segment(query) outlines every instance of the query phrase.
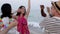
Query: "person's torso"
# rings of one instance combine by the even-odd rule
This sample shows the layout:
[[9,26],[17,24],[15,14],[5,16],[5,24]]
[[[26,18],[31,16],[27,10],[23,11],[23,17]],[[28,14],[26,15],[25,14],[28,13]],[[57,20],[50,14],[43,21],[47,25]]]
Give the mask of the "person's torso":
[[18,22],[17,29],[20,33],[20,31],[28,29],[27,22],[26,18],[25,17],[21,17],[19,15],[17,20]]
[[53,17],[51,18],[45,19],[42,24],[43,27],[47,30],[53,32],[60,32],[60,19],[58,18]]
[[7,25],[8,23],[8,25],[14,21],[14,19],[12,18],[7,18],[3,17],[5,18],[0,18],[0,25],[2,26],[3,25]]
[[24,16],[22,17],[18,16],[18,20],[17,18],[18,24],[27,24],[27,21],[25,17]]

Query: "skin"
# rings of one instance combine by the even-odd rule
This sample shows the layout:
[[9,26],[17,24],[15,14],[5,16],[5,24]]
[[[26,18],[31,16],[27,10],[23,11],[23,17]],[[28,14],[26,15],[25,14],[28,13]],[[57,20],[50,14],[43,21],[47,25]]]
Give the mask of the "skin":
[[47,10],[50,15],[50,9],[51,8],[47,7]]
[[17,21],[16,21],[12,23],[8,26],[9,27],[4,30],[0,32],[0,34],[7,34],[7,33],[9,30],[17,25]]
[[[54,18],[55,17],[60,17],[60,15],[56,9],[55,10],[54,6],[51,7],[51,12]],[[45,33],[43,34],[51,34],[45,30]],[[44,26],[41,22],[40,25],[40,26]],[[44,27],[43,27],[41,28],[46,28]]]
[[[0,32],[0,34],[7,34],[8,31],[12,28],[16,26],[17,26],[17,20],[16,20],[10,24],[5,30]],[[25,16],[26,18],[27,19],[29,15],[30,11],[30,0],[28,0],[28,8]],[[21,13],[22,13],[21,16],[23,15],[24,11],[25,8],[23,7],[22,9],[19,9],[19,12],[21,10]],[[17,16],[13,16],[13,17],[17,19]]]
[[53,17],[53,14],[52,16],[51,11],[49,7],[47,7],[48,16],[51,17]]
[[51,11],[52,15],[57,16],[55,17],[60,17],[60,14],[58,12],[54,7],[53,5],[51,8]]

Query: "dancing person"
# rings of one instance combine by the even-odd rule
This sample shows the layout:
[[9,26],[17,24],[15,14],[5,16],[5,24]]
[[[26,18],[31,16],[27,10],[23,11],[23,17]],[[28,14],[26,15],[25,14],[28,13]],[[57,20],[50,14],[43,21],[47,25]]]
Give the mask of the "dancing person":
[[17,29],[19,33],[20,34],[30,34],[27,21],[28,16],[30,12],[30,0],[28,0],[28,8],[26,12],[26,8],[24,6],[20,6],[17,13],[17,23],[18,21]]
[[10,26],[8,26],[2,33],[1,31],[2,34],[6,33],[12,28],[15,26],[17,26],[17,31],[18,29],[19,34],[30,34],[30,32],[28,26],[27,19],[30,12],[30,0],[28,0],[28,7],[26,12],[26,8],[24,6],[20,6],[17,12],[17,14],[14,18],[16,19],[15,22],[11,23]]
[[[56,1],[58,2],[54,2],[52,3],[51,12],[53,16],[52,18],[44,19],[44,22],[43,20],[41,24],[40,22],[40,27],[41,25],[44,29],[45,27],[45,33],[43,34],[47,34],[47,32],[50,34],[50,33],[59,34],[60,34],[60,22],[59,24],[60,20],[60,1]],[[49,27],[49,25],[50,25],[50,26]]]
[[[6,3],[7,4],[3,4],[1,8],[2,13],[1,18],[1,24],[2,22],[1,27],[3,23],[4,25],[3,24],[4,29],[8,26],[9,22],[9,18],[12,18],[11,13],[11,8],[10,4]],[[8,8],[9,8],[9,9],[8,10]],[[6,22],[6,20],[7,20],[7,21]]]
[[[8,28],[9,25],[13,22],[14,22],[14,20],[11,15],[11,9],[12,11],[11,6],[11,5],[7,3],[3,4],[1,8],[2,14],[0,20],[0,30],[1,32],[5,30],[7,28]],[[12,30],[11,28],[10,32]],[[14,30],[14,29],[13,28],[13,30]],[[12,31],[12,33],[13,33],[13,32]],[[1,33],[0,32],[0,34],[1,34]]]

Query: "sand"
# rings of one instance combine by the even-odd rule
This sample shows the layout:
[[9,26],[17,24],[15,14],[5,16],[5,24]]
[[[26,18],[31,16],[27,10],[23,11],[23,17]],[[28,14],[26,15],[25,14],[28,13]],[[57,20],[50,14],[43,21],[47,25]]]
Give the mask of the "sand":
[[[30,34],[42,34],[42,31],[41,33],[40,28],[31,26],[29,26]],[[9,31],[8,34],[18,34],[20,33],[15,30],[17,29],[13,29]],[[0,32],[0,34],[1,34],[1,33]]]

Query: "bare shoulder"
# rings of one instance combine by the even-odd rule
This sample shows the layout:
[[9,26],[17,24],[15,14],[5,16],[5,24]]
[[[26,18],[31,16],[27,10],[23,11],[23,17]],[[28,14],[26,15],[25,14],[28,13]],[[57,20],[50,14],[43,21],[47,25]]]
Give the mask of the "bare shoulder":
[[25,19],[29,19],[25,16],[24,17]]

